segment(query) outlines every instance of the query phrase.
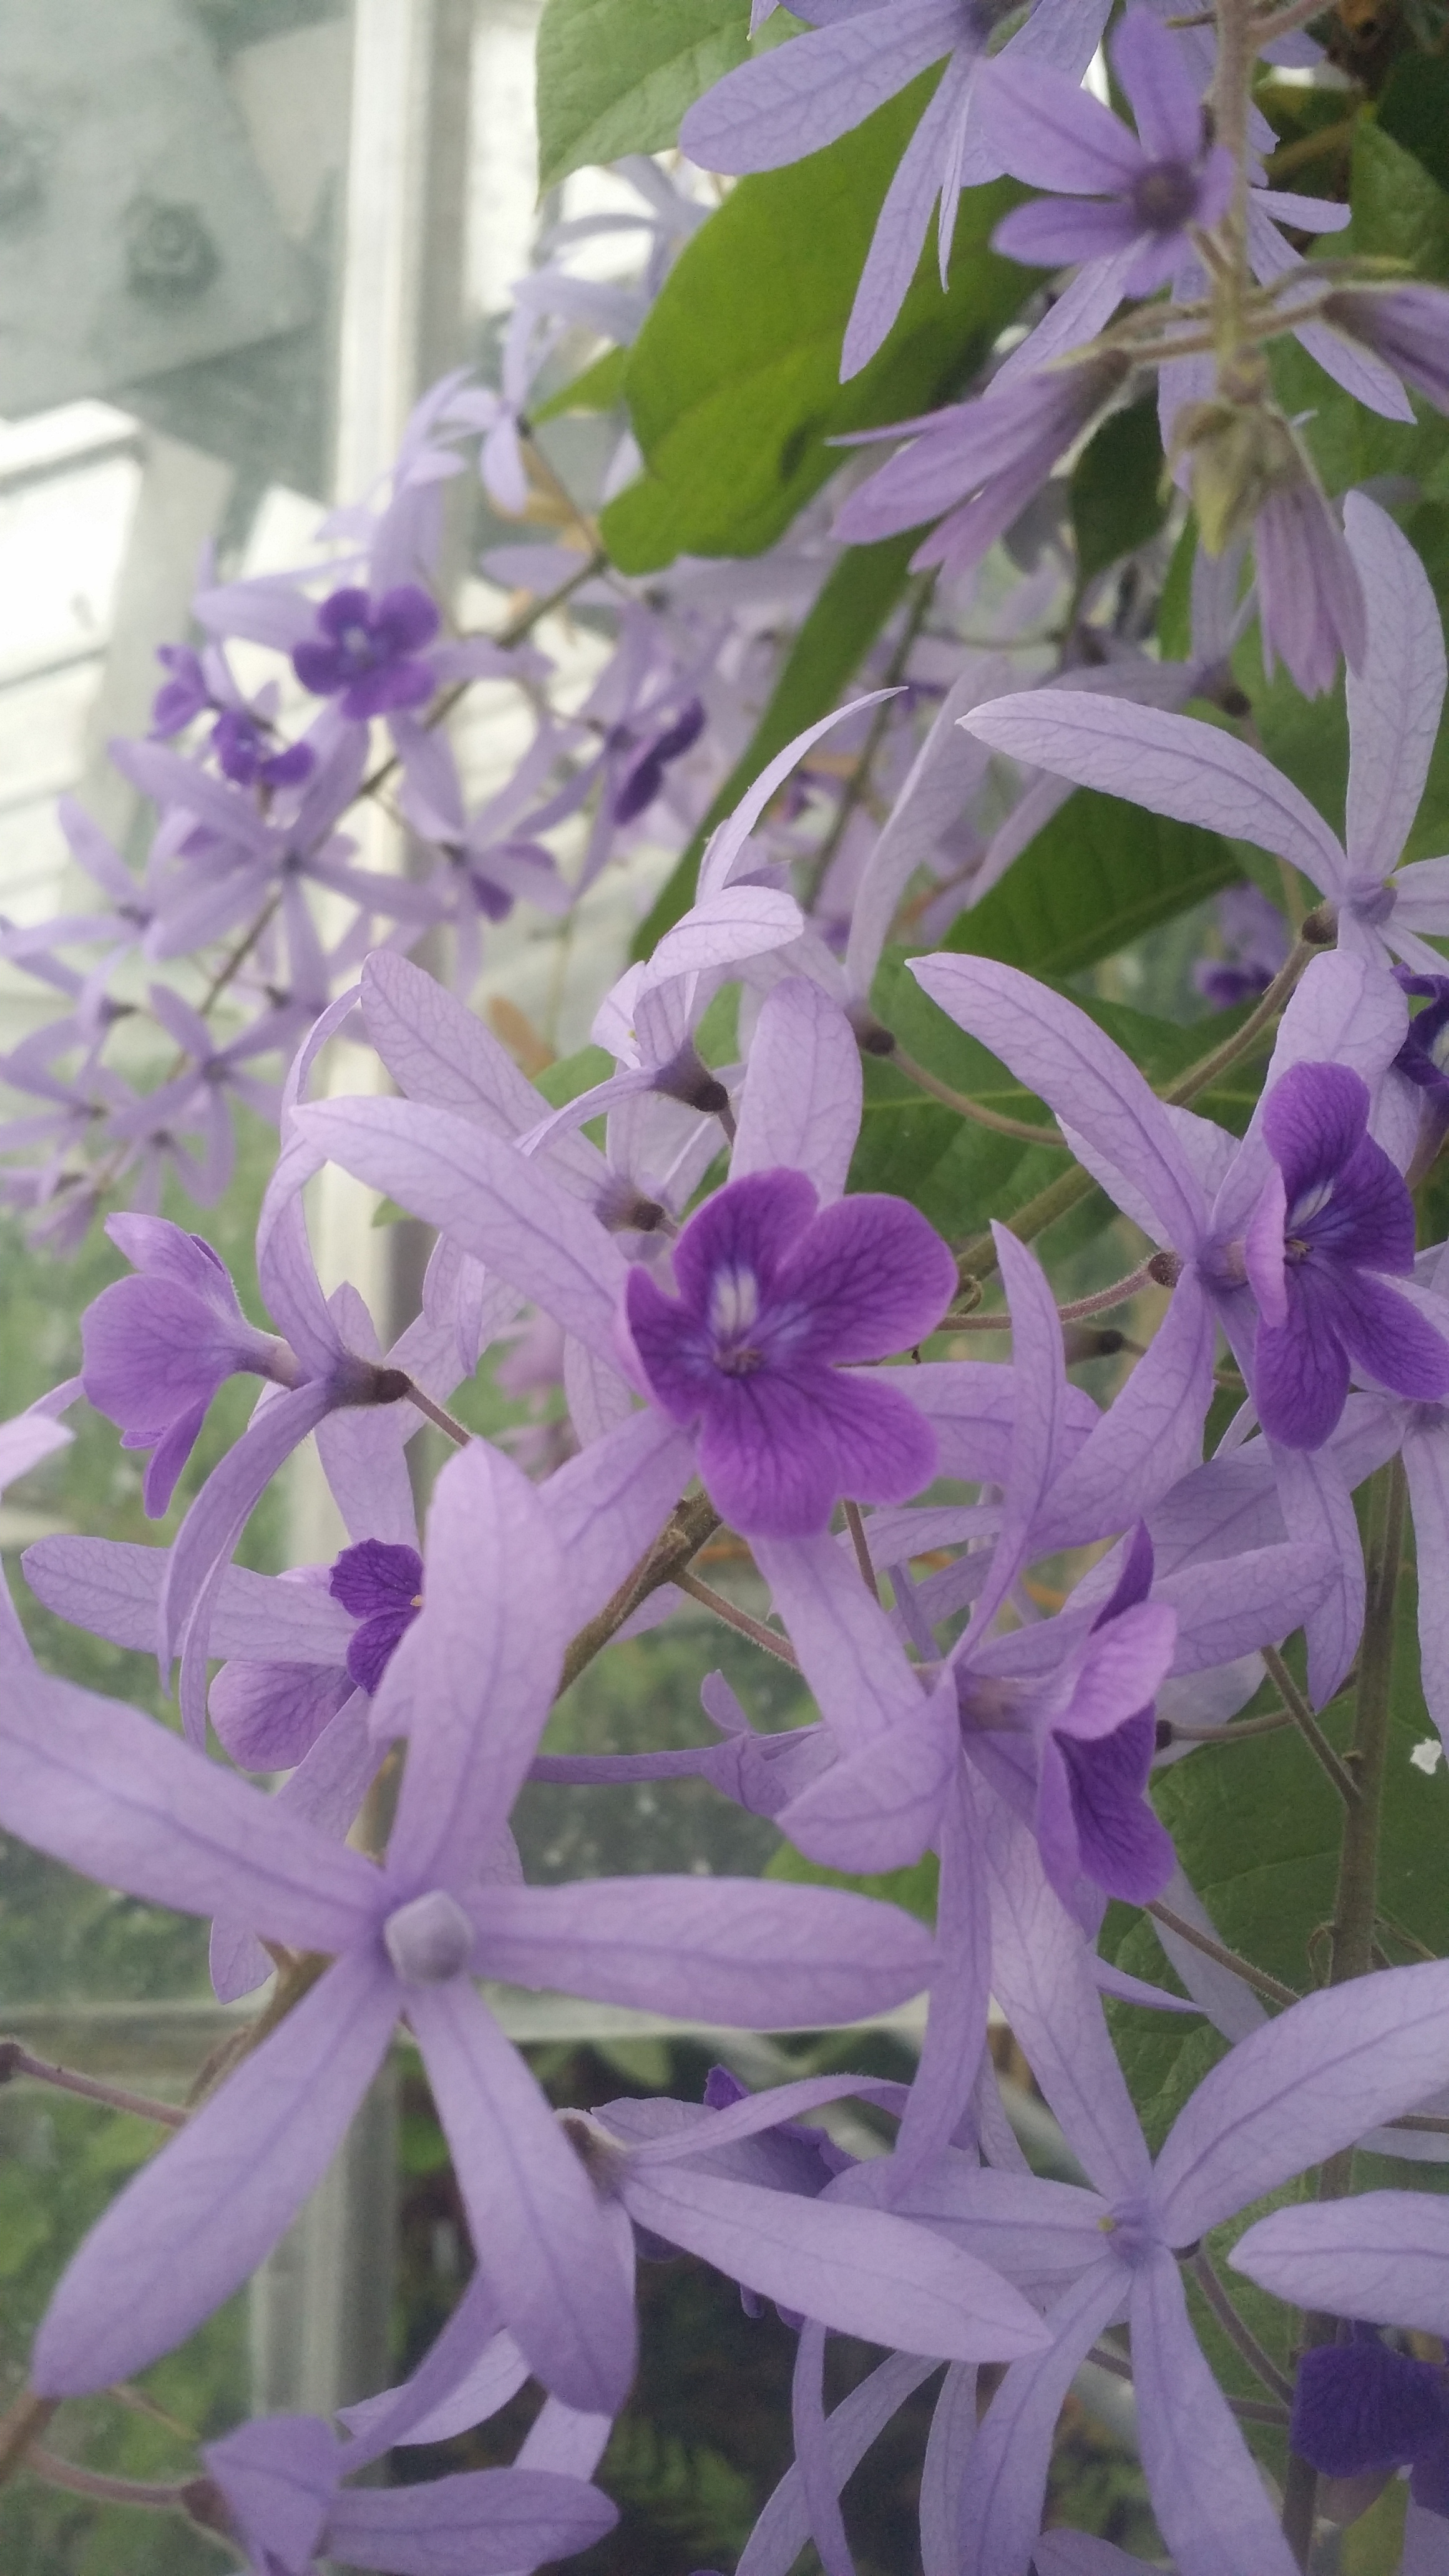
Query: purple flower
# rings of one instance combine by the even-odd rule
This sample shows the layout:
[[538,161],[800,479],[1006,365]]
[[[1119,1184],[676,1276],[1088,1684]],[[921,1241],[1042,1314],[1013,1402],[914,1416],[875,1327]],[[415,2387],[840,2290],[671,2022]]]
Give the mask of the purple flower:
[[420,706],[432,696],[437,681],[434,666],[421,654],[438,632],[439,615],[433,600],[418,586],[406,584],[388,590],[375,600],[364,590],[349,587],[334,593],[317,610],[316,623],[321,633],[297,643],[291,658],[298,678],[315,695],[338,698],[341,715],[352,722],[364,722],[378,714]]
[[726,1520],[745,1534],[792,1536],[823,1528],[841,1495],[899,1503],[929,1481],[937,1459],[934,1437],[916,1409],[889,1386],[840,1375],[837,1363],[880,1359],[934,1331],[955,1290],[955,1266],[947,1247],[915,1209],[887,1197],[858,1196],[819,1210],[814,1186],[800,1173],[775,1169],[725,1185],[690,1219],[673,1252],[679,1297],[667,1297],[643,1268],[630,1270],[625,1301],[629,1332],[650,1393],[678,1424],[699,1426],[699,1472]]
[[361,1622],[347,1650],[346,1669],[357,1689],[374,1695],[396,1648],[422,1608],[422,1560],[416,1549],[369,1538],[342,1551],[331,1569],[328,1587],[332,1597]]
[[1147,8],[1129,10],[1111,46],[1113,69],[1134,113],[1137,137],[1090,94],[1045,64],[1027,65],[1007,55],[983,73],[981,87],[996,152],[1007,170],[1032,185],[1060,193],[1010,212],[994,234],[994,247],[1028,264],[1049,268],[1132,254],[1119,282],[1120,294],[1147,296],[1173,276],[1191,245],[1192,230],[1214,226],[1230,202],[1235,172],[1231,153],[1208,140],[1198,83],[1179,45]]
[[1431,1402],[1449,1392],[1449,1345],[1425,1318],[1377,1274],[1413,1271],[1415,1213],[1403,1180],[1385,1152],[1367,1134],[1370,1092],[1359,1075],[1341,1064],[1300,1062],[1291,1066],[1265,1096],[1261,1133],[1276,1166],[1247,1225],[1242,1257],[1261,1312],[1252,1380],[1260,1417],[1268,1436],[1291,1448],[1314,1449],[1327,1439],[1342,1413],[1353,1365],[1401,1396]]
[[1310,2350],[1299,2361],[1290,2428],[1291,2447],[1327,2477],[1349,2480],[1411,2466],[1413,2499],[1422,2506],[1449,2514],[1449,2375],[1442,2364],[1430,2364],[1389,2348],[1377,2328],[1356,2322],[1348,2340]]
[[299,784],[310,775],[315,763],[315,752],[303,741],[274,750],[270,730],[248,709],[224,708],[211,732],[211,747],[224,775],[244,788],[259,785],[273,789]]
[[1392,286],[1342,289],[1329,296],[1322,308],[1322,318],[1340,336],[1380,357],[1441,410],[1449,410],[1449,293],[1435,285],[1415,282]]
[[[913,433],[907,445],[851,494],[837,517],[834,533],[848,543],[869,543],[935,519],[940,521],[911,559],[916,570],[940,563],[953,577],[973,567],[1026,507],[1061,458],[1121,387],[1130,369],[1130,361],[1109,352],[1088,362],[1004,378],[978,399],[896,426],[895,434]],[[893,432],[878,429],[867,435],[876,440]],[[864,434],[839,444],[863,443]]]
[[82,1317],[82,1386],[89,1401],[120,1427],[124,1448],[153,1450],[144,1485],[145,1508],[153,1518],[165,1512],[214,1394],[230,1375],[245,1371],[289,1388],[298,1382],[297,1362],[287,1343],[248,1324],[225,1266],[206,1242],[159,1218],[131,1215],[108,1219],[106,1231],[136,1267],[136,1274],[104,1289]]
[[192,646],[158,646],[156,656],[168,675],[153,699],[150,728],[154,736],[164,740],[184,730],[198,715],[211,709],[213,702],[200,657]]
[[[1122,1680],[1140,1670],[1144,1638],[1121,1631],[1126,1656],[1118,1657],[1114,1627],[1147,1599],[1153,1585],[1153,1549],[1145,1528],[1139,1523],[1112,1598],[1092,1623],[1091,1638],[1100,1641],[1093,1663],[1073,1674],[1066,1705],[1048,1709],[1041,1727],[1035,1832],[1048,1878],[1065,1905],[1071,1904],[1081,1876],[1112,1896],[1141,1904],[1162,1891],[1176,1864],[1172,1841],[1145,1798],[1155,1743],[1154,1711],[1151,1701],[1123,1716]],[[1159,1612],[1164,1664],[1175,1642],[1174,1625]]]
[[636,749],[629,737],[623,746],[631,755],[612,793],[614,823],[621,826],[636,819],[652,805],[662,791],[668,766],[685,755],[697,741],[705,728],[705,710],[697,698],[690,697],[682,709],[653,740]]
[[1230,1009],[1264,993],[1287,959],[1290,941],[1285,917],[1254,884],[1247,882],[1229,889],[1216,900],[1217,921],[1225,952],[1222,957],[1204,957],[1194,965],[1192,978],[1195,988],[1217,1009]]

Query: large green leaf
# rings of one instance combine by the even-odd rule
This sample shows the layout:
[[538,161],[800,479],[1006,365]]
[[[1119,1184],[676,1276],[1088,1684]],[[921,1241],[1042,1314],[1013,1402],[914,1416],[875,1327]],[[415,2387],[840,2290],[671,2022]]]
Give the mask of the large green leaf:
[[1006,180],[966,192],[960,202],[949,287],[943,294],[930,248],[885,347],[848,385],[838,381],[844,331],[884,195],[937,76],[929,72],[835,144],[785,169],[744,179],[689,245],[672,271],[631,353],[625,390],[647,471],[603,513],[603,537],[620,568],[634,574],[660,568],[682,551],[714,556],[758,553],[771,545],[840,463],[831,437],[918,414],[959,390],[1034,284],[1035,274],[990,252],[988,236],[1022,191]]
[[1167,502],[1163,488],[1164,461],[1154,396],[1111,414],[1089,441],[1071,476],[1070,499],[1080,581],[1088,580],[1153,537],[1166,518]]
[[942,944],[948,949],[992,957],[1047,977],[1075,974],[1242,877],[1241,862],[1223,838],[1089,790],[1076,791],[976,908],[963,914]]
[[800,629],[750,743],[723,784],[637,934],[632,954],[644,958],[692,902],[700,860],[709,837],[779,751],[841,698],[850,679],[894,607],[904,587],[915,537],[908,535],[871,546],[848,548],[832,571]]
[[749,0],[632,0],[547,0],[537,38],[537,90],[541,187],[548,190],[581,165],[606,164],[630,153],[650,153],[674,145],[685,109],[748,55]]

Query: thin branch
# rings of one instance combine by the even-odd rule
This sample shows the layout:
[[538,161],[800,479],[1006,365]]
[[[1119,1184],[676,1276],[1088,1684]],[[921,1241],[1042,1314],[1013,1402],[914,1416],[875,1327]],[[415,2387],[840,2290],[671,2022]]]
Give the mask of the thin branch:
[[689,1497],[678,1506],[672,1520],[623,1581],[602,1611],[573,1638],[565,1659],[559,1690],[564,1692],[655,1589],[679,1580],[682,1572],[720,1525],[719,1516],[705,1494]]
[[1174,1720],[1158,1721],[1170,1729],[1167,1742],[1241,1743],[1281,1730],[1296,1723],[1290,1711],[1281,1707],[1250,1719],[1211,1723],[1191,1724]]
[[1144,1910],[1178,1937],[1236,1975],[1267,1999],[1289,2007],[1302,1999],[1298,1993],[1212,1937],[1204,1933],[1159,1899],[1147,1902]]
[[1347,1807],[1354,1808],[1362,1801],[1359,1786],[1332,1747],[1278,1650],[1267,1647],[1264,1651],[1264,1662],[1279,1691],[1291,1720],[1311,1750]]
[[25,2466],[49,2484],[101,2502],[154,2509],[183,2508],[192,2482],[157,2483],[139,2482],[90,2471],[33,2444],[25,2456]]
[[978,1126],[1017,1141],[1043,1145],[1064,1152],[1069,1150],[1059,1131],[992,1111],[968,1095],[961,1094],[911,1057],[894,1041],[887,1060],[923,1092]]
[[474,1437],[458,1420],[424,1393],[414,1381],[409,1380],[407,1399],[460,1448],[467,1448]]
[[0,2487],[22,2463],[32,2443],[46,2427],[58,2409],[60,2401],[40,2397],[28,2390],[22,2393],[0,2419]]
[[1292,2405],[1293,2384],[1281,2371],[1237,2311],[1218,2276],[1205,2246],[1199,2246],[1191,2259],[1191,2271],[1217,2321],[1264,2386],[1284,2405]]
[[1286,962],[1247,1019],[1234,1034],[1187,1069],[1176,1081],[1165,1087],[1159,1096],[1169,1105],[1185,1105],[1213,1083],[1223,1071],[1247,1054],[1282,1010],[1320,944],[1300,937]]
[[799,1669],[797,1655],[784,1638],[750,1616],[685,1569],[672,1578],[677,1587],[710,1611],[716,1617],[795,1670]]
[[1136,1270],[1106,1288],[1086,1297],[1058,1307],[1059,1320],[1065,1324],[1086,1319],[1128,1302],[1145,1288],[1155,1283],[1149,1263],[1145,1263]]
[[879,1589],[859,1504],[848,1499],[843,1502],[843,1513],[862,1580],[873,1599],[879,1600]]
[[23,2077],[53,2086],[119,2111],[130,2113],[176,2130],[185,2125],[187,2114],[183,2109],[33,2056],[17,2039],[0,2038],[0,2084]]

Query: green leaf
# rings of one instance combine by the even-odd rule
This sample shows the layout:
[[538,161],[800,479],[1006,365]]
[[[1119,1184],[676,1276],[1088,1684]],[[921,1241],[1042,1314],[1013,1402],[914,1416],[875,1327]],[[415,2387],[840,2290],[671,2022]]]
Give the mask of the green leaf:
[[636,936],[632,955],[645,958],[693,900],[699,864],[711,832],[730,814],[757,777],[784,746],[827,711],[840,697],[903,591],[915,536],[909,534],[874,545],[847,549],[833,569],[795,639],[753,738],[725,781]]
[[536,1078],[536,1086],[545,1101],[553,1108],[562,1107],[611,1075],[616,1069],[613,1058],[603,1049],[590,1045],[546,1067]]
[[945,948],[999,959],[1044,977],[1074,975],[1242,877],[1242,865],[1229,844],[1219,836],[1087,790],[1074,793],[976,908],[962,915],[943,943]]
[[934,1928],[939,1872],[936,1854],[928,1853],[914,1865],[886,1873],[873,1875],[850,1875],[810,1861],[789,1844],[783,1843],[767,1863],[763,1876],[772,1880],[829,1887],[858,1893],[899,1906]]
[[1417,52],[1396,63],[1377,105],[1380,130],[1416,157],[1441,190],[1449,190],[1449,61],[1431,59]]
[[1109,416],[1089,442],[1071,474],[1070,503],[1077,548],[1079,580],[1085,582],[1152,538],[1166,519],[1167,499],[1161,488],[1165,461],[1158,427],[1156,399],[1154,395]]
[[1351,235],[1336,237],[1339,249],[1349,241],[1357,253],[1405,260],[1422,277],[1442,279],[1449,275],[1449,198],[1417,155],[1371,117],[1360,118],[1354,140],[1351,198],[1353,217]]
[[530,421],[536,426],[569,414],[609,412],[622,401],[624,378],[630,354],[625,347],[612,348],[546,401],[530,410]]
[[745,178],[684,250],[635,342],[626,378],[626,394],[647,472],[612,502],[601,519],[605,542],[621,570],[638,574],[662,567],[683,551],[710,556],[754,554],[770,546],[841,462],[831,437],[908,417],[947,399],[964,385],[996,335],[1032,289],[1036,274],[990,252],[988,236],[1023,192],[1007,180],[964,192],[960,204],[949,288],[941,292],[933,246],[926,249],[905,305],[882,351],[845,386],[838,379],[845,327],[884,196],[938,75],[928,72],[837,143],[785,169]]
[[699,96],[749,55],[747,0],[630,0],[547,0],[536,41],[540,190],[553,188],[574,169],[668,148],[676,142],[681,116]]

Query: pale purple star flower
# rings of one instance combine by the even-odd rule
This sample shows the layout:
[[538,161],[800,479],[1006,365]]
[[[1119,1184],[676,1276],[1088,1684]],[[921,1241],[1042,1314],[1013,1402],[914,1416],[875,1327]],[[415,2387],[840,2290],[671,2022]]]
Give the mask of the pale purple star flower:
[[1028,65],[1009,52],[982,72],[981,88],[996,154],[1009,173],[1053,194],[1010,212],[993,236],[994,246],[1027,264],[1050,269],[1105,258],[1124,261],[1117,290],[1124,296],[1147,296],[1172,278],[1196,229],[1210,229],[1228,209],[1234,182],[1234,162],[1226,147],[1209,140],[1195,71],[1173,36],[1145,6],[1129,9],[1110,44],[1111,62],[1137,124],[1135,137],[1120,119],[1072,80],[1043,64]]
[[[885,2008],[919,1990],[935,1964],[930,1937],[905,1915],[850,1895],[745,1882],[644,1878],[533,1890],[490,1874],[490,1860],[556,1692],[567,1633],[568,1585],[546,1506],[506,1459],[475,1442],[442,1471],[429,1520],[424,1610],[393,1659],[372,1710],[379,1739],[404,1722],[411,1734],[396,1823],[382,1867],[333,1842],[135,1712],[49,1679],[16,1655],[0,1723],[6,1751],[0,1802],[5,1829],[137,1896],[204,1914],[221,1905],[275,1941],[334,1960],[315,1986],[116,2201],[68,2267],[36,2341],[34,2387],[54,2396],[111,2385],[182,2339],[255,2268],[323,2171],[404,2015],[424,2056],[485,2275],[533,2369],[571,2405],[612,2412],[632,2375],[635,2324],[612,2228],[583,2165],[471,1983],[476,1973],[710,2021],[818,2027]],[[480,1553],[494,1579],[478,1585]]]
[[1422,564],[1392,521],[1364,493],[1354,492],[1344,505],[1348,544],[1367,605],[1367,652],[1347,679],[1350,761],[1345,838],[1341,843],[1302,793],[1256,750],[1220,728],[1122,698],[1057,690],[998,698],[962,717],[969,731],[999,750],[1153,810],[1268,849],[1302,871],[1334,908],[1340,947],[1386,964],[1395,956],[1420,972],[1438,973],[1444,961],[1427,939],[1449,933],[1449,857],[1399,865],[1421,799],[1445,694],[1445,653],[1438,609]]
[[[704,168],[738,173],[781,167],[819,150],[859,124],[936,62],[945,70],[887,192],[845,336],[840,373],[847,380],[865,366],[887,337],[913,278],[935,204],[940,202],[939,249],[945,278],[960,192],[1000,173],[1003,166],[981,77],[1002,25],[1016,14],[1001,0],[812,0],[795,13],[810,21],[810,31],[729,73],[688,112],[680,128],[680,147]],[[1038,0],[1002,45],[1000,59],[1051,68],[1070,79],[1080,79],[1094,52],[1108,13],[1106,0]]]
[[308,2576],[324,2562],[390,2570],[397,2576],[486,2576],[521,2576],[592,2545],[616,2525],[618,2509],[585,2479],[532,2466],[468,2472],[389,2489],[346,2487],[341,2481],[377,2456],[363,2442],[344,2445],[320,2418],[293,2414],[257,2420],[202,2449],[207,2475],[189,2488],[185,2500],[194,2522],[222,2533],[245,2552],[253,2576]]
[[[1439,1964],[1403,1969],[1307,1998],[1240,2043],[1197,2087],[1152,2163],[1103,2023],[1082,1941],[1042,1881],[1024,1831],[999,1810],[988,1850],[994,1991],[1092,2187],[1088,2192],[1022,2175],[952,2167],[950,2175],[924,2175],[894,2206],[937,2225],[1009,2275],[1051,2288],[1052,2354],[1011,2366],[983,2418],[958,2491],[962,2576],[1019,2576],[1036,2546],[1053,2426],[1072,2377],[1101,2330],[1124,2316],[1131,2324],[1141,2450],[1154,2510],[1181,2576],[1290,2576],[1295,2564],[1267,2492],[1191,2329],[1178,2260],[1214,2228],[1315,2164],[1421,2104],[1449,2074],[1449,1970]],[[1351,2201],[1279,2213],[1243,2240],[1307,2219],[1328,2222],[1372,2204]],[[1285,2293],[1325,2304],[1302,2280]]]

